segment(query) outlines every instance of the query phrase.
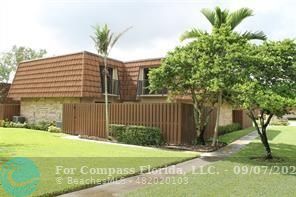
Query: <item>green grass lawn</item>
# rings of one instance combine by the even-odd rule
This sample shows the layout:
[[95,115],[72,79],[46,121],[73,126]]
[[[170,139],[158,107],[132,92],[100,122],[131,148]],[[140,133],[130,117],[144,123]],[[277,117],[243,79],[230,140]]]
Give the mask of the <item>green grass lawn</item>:
[[250,128],[243,129],[238,131],[236,131],[229,133],[219,136],[219,140],[220,142],[224,142],[228,144],[229,144],[238,139],[252,132],[253,131],[255,131],[255,128],[254,127],[250,127]]
[[[183,184],[175,184],[173,180],[167,184],[160,184],[148,186],[127,194],[130,196],[155,196],[156,193],[159,196],[295,196],[296,172],[296,127],[288,126],[274,126],[269,129],[268,133],[273,154],[275,160],[270,162],[260,159],[264,154],[264,149],[261,143],[257,139],[238,153],[233,156],[222,161],[219,161],[205,168],[201,171],[195,171],[195,174],[192,173],[182,176]],[[187,185],[185,177],[188,181]]]
[[[24,157],[32,159],[40,170],[40,182],[37,189],[32,195],[54,195],[62,193],[66,191],[71,191],[91,186],[104,181],[137,173],[140,169],[140,166],[144,166],[159,167],[189,159],[198,156],[198,153],[179,151],[170,151],[151,148],[126,147],[114,144],[105,144],[93,142],[88,142],[68,139],[64,138],[66,134],[55,134],[41,131],[37,131],[25,129],[5,128],[0,128],[0,148],[1,164],[14,157]],[[63,170],[67,168],[74,168],[74,174],[65,174],[69,172]],[[0,196],[7,196],[3,188],[0,186]],[[101,172],[97,170],[98,169],[114,169],[117,171],[107,171]],[[123,168],[128,168],[130,171],[119,171]],[[62,171],[57,172],[57,169],[62,169]],[[83,172],[80,171],[84,165]],[[96,171],[91,171],[92,168]]]

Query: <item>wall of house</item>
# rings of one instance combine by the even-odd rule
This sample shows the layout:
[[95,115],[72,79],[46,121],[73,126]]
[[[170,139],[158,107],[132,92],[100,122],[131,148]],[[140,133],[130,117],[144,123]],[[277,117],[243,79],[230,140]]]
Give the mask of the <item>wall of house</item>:
[[220,114],[219,125],[222,126],[230,124],[234,123],[233,122],[232,115],[232,111],[233,109],[231,105],[227,104],[223,104],[220,110]]
[[167,103],[168,101],[167,96],[152,96],[148,95],[150,96],[139,96],[137,97],[137,101],[141,103]]
[[124,101],[136,101],[137,97],[137,84],[139,79],[140,69],[142,68],[151,67],[155,67],[159,66],[161,62],[161,58],[157,58],[155,59],[150,59],[134,61],[130,62],[126,62],[124,68],[124,72],[120,75],[119,76],[121,92],[121,99]]
[[[84,67],[82,84],[82,98],[102,98],[104,90],[102,90],[101,83],[101,73],[100,66],[104,66],[103,58],[96,55],[88,52],[84,52],[83,55],[83,67]],[[116,68],[117,76],[116,78],[120,80],[124,80],[122,77],[124,70],[123,72],[124,67],[124,63],[120,61],[108,58],[107,63],[109,68],[110,67],[114,69],[114,73]],[[121,87],[117,87],[120,89],[121,91]]]
[[65,103],[80,103],[80,98],[22,98],[21,101],[21,116],[27,117],[26,118],[28,122],[50,121],[62,121],[62,117],[63,105]]
[[[84,97],[80,99],[80,102],[83,103],[103,103],[105,102],[105,98],[103,94],[101,97],[94,98],[88,97]],[[121,103],[120,96],[108,96],[108,102],[111,103]]]
[[243,112],[243,119],[242,128],[246,128],[254,126],[253,125],[253,123],[251,119],[247,114],[247,112],[245,109]]

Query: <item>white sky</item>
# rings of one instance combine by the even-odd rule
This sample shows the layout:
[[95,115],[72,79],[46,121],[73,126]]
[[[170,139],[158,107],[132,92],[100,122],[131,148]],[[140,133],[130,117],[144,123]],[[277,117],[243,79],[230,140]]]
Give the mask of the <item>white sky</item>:
[[209,30],[211,26],[207,21],[200,13],[201,8],[213,8],[217,5],[231,10],[243,7],[247,7],[254,10],[255,16],[249,18],[241,24],[237,30],[240,31],[248,30],[255,31],[264,31],[270,39],[296,38],[296,0],[290,0],[219,0],[158,0],[113,0],[109,1],[105,0],[50,0],[18,0],[0,0],[0,52],[8,51],[14,45],[30,47],[36,49],[45,48],[48,52],[48,56],[77,52],[85,50],[95,52],[92,41],[89,37],[92,33],[91,25],[108,23],[113,31],[118,32],[130,26],[134,27],[124,35],[117,44],[111,53],[111,57],[121,60],[133,60],[142,58],[161,57],[165,55],[167,51],[172,49],[179,44],[179,37],[181,33],[193,27]]

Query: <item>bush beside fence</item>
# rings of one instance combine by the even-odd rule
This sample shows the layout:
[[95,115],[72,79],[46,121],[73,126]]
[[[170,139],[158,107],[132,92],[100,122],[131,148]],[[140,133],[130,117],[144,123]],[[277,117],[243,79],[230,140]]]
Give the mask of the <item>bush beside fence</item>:
[[163,137],[159,128],[133,125],[128,125],[130,126],[124,125],[111,125],[110,128],[111,135],[119,142],[126,143],[126,144],[143,145],[156,145],[158,146],[164,143]]

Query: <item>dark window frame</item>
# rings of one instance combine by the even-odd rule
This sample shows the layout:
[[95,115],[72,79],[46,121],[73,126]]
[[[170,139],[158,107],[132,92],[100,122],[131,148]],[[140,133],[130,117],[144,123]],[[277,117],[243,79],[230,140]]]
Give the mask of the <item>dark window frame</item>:
[[[116,66],[108,65],[107,68],[108,72],[107,81],[108,86],[107,89],[107,93],[113,95],[119,95],[119,80],[117,79],[113,79],[113,75],[114,69],[117,69],[117,76],[118,74],[118,68]],[[105,92],[105,79],[104,81],[105,73],[105,66],[101,65],[100,66],[100,74],[101,84],[101,88],[103,95]]]
[[[168,93],[166,88],[163,89],[159,91],[156,91],[150,92],[149,87],[149,79],[148,74],[151,69],[157,68],[157,66],[151,66],[147,67],[140,67],[144,70],[142,70],[143,74],[143,79],[138,79],[137,84],[137,96],[153,96],[153,95],[157,96],[161,95],[164,96]],[[139,74],[140,76],[140,73]]]

